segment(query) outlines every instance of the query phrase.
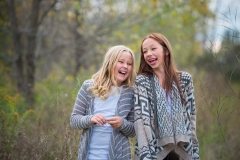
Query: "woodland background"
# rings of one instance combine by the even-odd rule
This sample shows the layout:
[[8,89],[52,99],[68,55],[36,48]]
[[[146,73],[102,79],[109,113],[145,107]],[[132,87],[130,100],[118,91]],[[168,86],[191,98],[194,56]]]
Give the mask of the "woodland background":
[[[69,119],[77,93],[83,81],[88,78],[100,68],[106,50],[111,46],[121,44],[128,46],[135,52],[137,64],[139,64],[141,39],[146,35],[153,32],[160,32],[168,38],[173,47],[175,62],[179,70],[186,71],[193,75],[197,112],[197,134],[200,146],[200,155],[202,160],[235,160],[240,159],[240,59],[240,17],[238,0],[224,2],[224,0],[117,0],[0,0],[0,159],[5,160],[19,159],[24,160],[76,159],[78,146],[81,132],[73,129],[69,126]],[[222,13],[220,7],[227,8]],[[133,145],[135,139],[131,139]]]

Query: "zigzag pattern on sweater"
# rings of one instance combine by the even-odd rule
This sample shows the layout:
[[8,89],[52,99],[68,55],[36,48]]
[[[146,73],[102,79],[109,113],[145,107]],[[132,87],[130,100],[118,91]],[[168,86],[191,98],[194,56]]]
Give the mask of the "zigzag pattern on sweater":
[[[139,131],[147,133],[150,132],[151,136],[147,134],[149,140],[147,146],[143,145],[144,146],[139,146],[138,139],[135,148],[135,154],[139,156],[141,160],[142,158],[151,159],[157,159],[157,153],[163,151],[165,146],[158,146],[155,134],[153,130],[154,126],[154,116],[153,118],[154,112],[154,103],[158,103],[153,100],[153,89],[151,85],[151,81],[149,77],[142,75],[138,75],[135,82],[136,83],[135,92],[135,123],[141,120],[144,126],[144,131]],[[183,97],[187,103],[180,111],[183,116],[183,123],[185,124],[186,132],[185,134],[191,137],[188,144],[182,147],[181,147],[187,154],[191,155],[192,159],[199,159],[198,148],[198,142],[195,131],[195,123],[196,119],[191,119],[192,117],[195,118],[196,112],[195,108],[194,93],[192,80],[191,75],[185,72],[179,73],[180,86],[183,93]]]

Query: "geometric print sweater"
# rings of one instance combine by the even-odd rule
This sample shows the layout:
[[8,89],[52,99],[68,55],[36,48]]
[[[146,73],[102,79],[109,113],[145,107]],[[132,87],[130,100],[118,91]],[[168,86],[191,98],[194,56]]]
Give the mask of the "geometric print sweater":
[[[180,85],[185,101],[187,102],[185,106],[180,105],[173,101],[181,101],[179,95],[175,97],[171,96],[172,105],[172,109],[176,107],[176,113],[173,112],[171,121],[165,121],[169,117],[168,112],[162,110],[158,112],[161,107],[161,103],[164,103],[165,99],[162,99],[158,92],[158,87],[154,81],[154,76],[137,75],[135,82],[135,86],[134,119],[134,125],[136,134],[136,138],[135,153],[134,160],[159,160],[164,159],[171,150],[174,150],[180,157],[180,159],[189,160],[199,160],[199,149],[198,140],[196,134],[196,110],[195,105],[193,83],[192,78],[190,74],[186,72],[180,72],[179,75]],[[176,123],[174,126],[170,123],[175,121],[182,121],[182,123]],[[168,129],[169,126],[172,126],[174,132],[170,132]],[[175,85],[173,88],[177,88]],[[176,131],[178,128],[179,132]]]
[[[108,160],[132,160],[131,152],[131,148],[130,143],[128,137],[135,137],[134,122],[134,88],[132,87],[123,86],[123,92],[119,93],[121,94],[117,104],[115,115],[122,117],[122,125],[118,128],[113,128],[110,143],[108,158]],[[93,124],[90,121],[93,115],[94,105],[93,107],[94,102],[94,98],[88,88],[94,84],[92,79],[84,81],[78,93],[70,119],[70,124],[72,128],[78,129],[82,131],[78,153],[78,160],[88,160],[88,151],[92,129]]]

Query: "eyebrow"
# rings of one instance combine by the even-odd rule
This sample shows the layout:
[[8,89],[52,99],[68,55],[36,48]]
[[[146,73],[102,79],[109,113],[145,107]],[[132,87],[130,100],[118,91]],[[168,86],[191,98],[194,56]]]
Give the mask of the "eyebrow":
[[[152,47],[157,44],[151,44],[150,47]],[[144,48],[143,48],[141,49],[146,49]]]

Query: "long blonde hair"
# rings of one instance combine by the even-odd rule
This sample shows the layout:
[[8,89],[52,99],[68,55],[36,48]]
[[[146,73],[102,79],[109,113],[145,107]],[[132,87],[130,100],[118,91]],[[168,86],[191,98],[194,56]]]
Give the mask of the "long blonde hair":
[[133,51],[129,48],[123,45],[118,45],[110,48],[105,55],[105,57],[101,69],[92,76],[93,82],[94,80],[94,84],[93,86],[88,88],[88,90],[92,92],[92,96],[102,98],[100,99],[105,99],[109,96],[109,92],[110,92],[112,86],[117,86],[117,83],[114,74],[114,69],[116,65],[118,60],[123,52],[125,51],[130,53],[132,57],[132,70],[128,78],[121,84],[129,87],[134,85],[135,78],[136,74],[135,69],[135,59]]

